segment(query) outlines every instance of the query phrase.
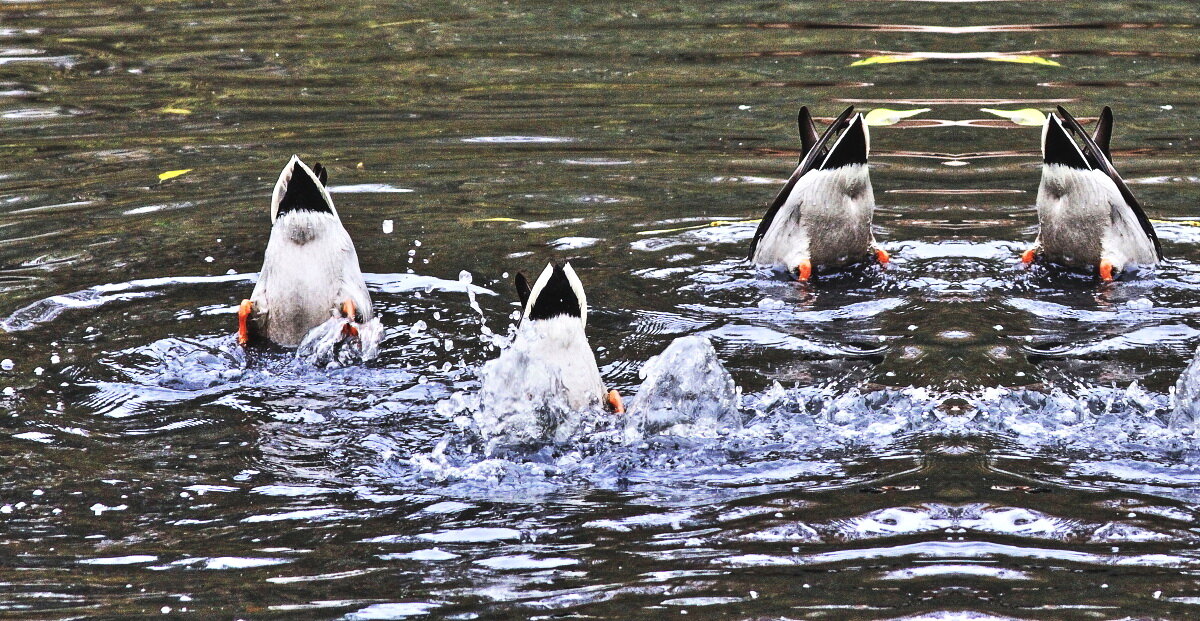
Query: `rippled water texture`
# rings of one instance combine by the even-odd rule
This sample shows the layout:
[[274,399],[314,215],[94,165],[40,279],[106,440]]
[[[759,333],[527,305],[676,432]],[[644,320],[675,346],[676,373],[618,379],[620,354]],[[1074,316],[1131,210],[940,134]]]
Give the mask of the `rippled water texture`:
[[[22,619],[163,617],[388,619],[409,617],[764,618],[1088,619],[1200,617],[1200,457],[1188,421],[1171,421],[1172,386],[1200,340],[1197,132],[1200,118],[1200,46],[1194,3],[1085,1],[706,3],[469,3],[87,2],[5,0],[0,10],[0,617]],[[486,443],[473,431],[483,363],[495,357],[515,319],[514,272],[537,273],[549,258],[570,259],[592,302],[587,329],[605,380],[637,408],[643,371],[689,373],[677,354],[643,368],[680,336],[702,336],[675,352],[698,352],[695,374],[654,386],[699,385],[718,405],[697,425],[590,417],[573,442],[528,447]],[[292,153],[329,167],[331,191],[356,245],[386,332],[377,359],[364,367],[320,371],[281,354],[247,356],[233,344],[237,303],[251,291],[267,237],[270,186]],[[1115,162],[1157,225],[1168,260],[1155,273],[1112,285],[1017,268],[1017,256],[1036,235],[1039,130],[981,110],[1051,110],[1062,103],[1088,123],[1106,103],[1116,110]],[[850,102],[861,109],[928,110],[871,130],[877,237],[894,258],[890,267],[802,287],[742,261],[757,219],[797,160],[796,109],[807,103],[825,123]],[[646,390],[643,402],[682,403],[667,390]]]

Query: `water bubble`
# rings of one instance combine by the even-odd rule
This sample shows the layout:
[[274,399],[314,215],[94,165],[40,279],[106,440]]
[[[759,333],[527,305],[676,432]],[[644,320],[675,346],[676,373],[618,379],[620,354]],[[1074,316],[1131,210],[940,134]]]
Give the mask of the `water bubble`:
[[7,371],[14,369],[15,363],[10,359],[7,358],[0,362],[0,369]]
[[409,329],[409,335],[412,337],[418,336],[422,332],[427,329],[427,324],[423,320],[419,320],[411,325]]
[[393,231],[393,220],[389,219],[385,219],[382,223],[382,230],[384,234],[391,234]]
[[470,272],[466,270],[461,270],[458,277],[458,281],[468,285],[472,283],[473,278]]
[[419,240],[414,240],[413,243],[415,246],[420,247],[422,244],[423,243]]
[[40,376],[43,374],[44,370],[43,368],[39,366],[34,369],[34,374],[38,376]]
[[[413,249],[409,249],[406,254],[410,257],[416,256],[415,255],[417,250]],[[460,278],[461,280],[461,275]]]

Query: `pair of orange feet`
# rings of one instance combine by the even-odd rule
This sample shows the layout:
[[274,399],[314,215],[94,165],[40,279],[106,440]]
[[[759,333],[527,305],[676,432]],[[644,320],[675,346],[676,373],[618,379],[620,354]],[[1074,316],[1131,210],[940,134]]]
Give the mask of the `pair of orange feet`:
[[[797,270],[798,279],[802,282],[806,282],[810,280],[812,276],[813,267],[811,261],[805,260],[798,265]],[[876,260],[882,265],[888,264],[890,260],[890,256],[883,248],[874,248]]]
[[[1101,280],[1105,282],[1111,282],[1114,278],[1114,266],[1111,261],[1104,259],[1100,262],[1098,270]],[[1031,265],[1037,256],[1037,248],[1030,248],[1022,253],[1021,258],[1024,265]]]
[[[239,304],[238,317],[238,334],[237,341],[239,345],[247,345],[251,338],[250,322],[254,309],[254,304],[250,299],[245,299]],[[349,321],[342,328],[344,336],[358,336],[358,330],[351,322],[356,321],[356,307],[352,300],[346,299],[341,306],[342,315]]]

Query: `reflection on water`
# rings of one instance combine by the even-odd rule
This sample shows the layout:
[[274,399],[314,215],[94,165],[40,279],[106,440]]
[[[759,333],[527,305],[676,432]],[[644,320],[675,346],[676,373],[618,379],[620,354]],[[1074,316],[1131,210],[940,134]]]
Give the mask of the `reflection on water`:
[[[342,5],[290,11],[262,3],[105,5],[68,0],[6,3],[0,33],[0,113],[7,167],[0,171],[0,478],[0,614],[16,618],[134,617],[339,618],[727,615],[750,618],[1188,618],[1196,616],[1200,461],[1191,417],[1173,414],[1173,384],[1197,345],[1196,185],[1197,43],[1188,3],[878,2],[695,6],[431,2],[415,7]],[[324,162],[384,324],[378,359],[365,366],[322,371],[282,353],[247,357],[233,342],[237,303],[251,291],[269,228],[268,197],[278,167],[295,153]],[[513,332],[517,309],[512,274],[569,258],[590,293],[588,332],[606,383],[623,391],[639,426],[600,416],[572,443],[490,448],[473,426],[483,366]],[[1086,112],[1111,104],[1118,116],[1117,163],[1156,222],[1168,260],[1154,272],[1108,286],[1018,265],[1017,255],[1035,238],[1038,128],[1020,120],[1061,103]],[[795,110],[804,103],[826,119],[850,103],[862,109],[930,110],[872,127],[872,178],[880,204],[875,231],[893,263],[805,287],[742,261],[758,217],[796,161]],[[707,394],[720,411],[690,410],[689,393]]]

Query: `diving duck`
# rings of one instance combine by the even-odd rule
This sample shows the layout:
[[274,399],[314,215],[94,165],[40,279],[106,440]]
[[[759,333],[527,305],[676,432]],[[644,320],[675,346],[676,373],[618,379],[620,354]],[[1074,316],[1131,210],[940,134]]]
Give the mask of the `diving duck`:
[[781,265],[797,275],[800,281],[810,281],[815,270],[836,268],[872,259],[884,265],[890,260],[888,254],[875,243],[871,228],[875,204],[867,163],[869,148],[869,133],[863,114],[855,114],[851,105],[818,137],[815,124],[807,106],[800,109],[798,120],[802,148],[799,164],[764,215],[751,242],[749,258],[758,265]]
[[577,410],[603,402],[614,412],[623,413],[624,408],[620,395],[616,390],[605,391],[594,355],[586,336],[587,303],[582,284],[568,262],[562,265],[549,263],[531,287],[523,273],[516,273],[515,284],[523,307],[522,320],[515,338],[527,353],[554,366],[565,398],[570,407]]
[[[274,188],[271,205],[272,228],[259,278],[250,298],[241,302],[239,309],[238,343],[245,345],[258,337],[289,349],[304,345],[312,348],[329,339],[359,339],[360,328],[367,328],[375,340],[378,325],[352,240],[343,226],[326,186],[327,170],[319,164],[311,169],[294,155],[281,173]],[[360,343],[359,347],[370,352],[377,343]]]
[[1104,281],[1111,281],[1131,266],[1154,266],[1163,258],[1160,242],[1148,217],[1112,164],[1110,145],[1113,123],[1112,110],[1106,106],[1098,119],[1095,133],[1090,137],[1074,117],[1061,106],[1048,116],[1042,132],[1043,167],[1037,202],[1040,232],[1034,246],[1022,253],[1022,261],[1027,265],[1040,260],[1097,274]]
[[523,274],[517,273],[516,286],[522,305],[521,320],[511,343],[494,359],[484,364],[480,371],[480,407],[472,414],[477,429],[490,445],[536,444],[546,441],[567,442],[586,432],[593,418],[588,413],[605,409],[619,414],[625,411],[620,395],[615,390],[606,391],[592,350],[585,333],[587,306],[582,284],[569,264],[550,263],[531,286]]

